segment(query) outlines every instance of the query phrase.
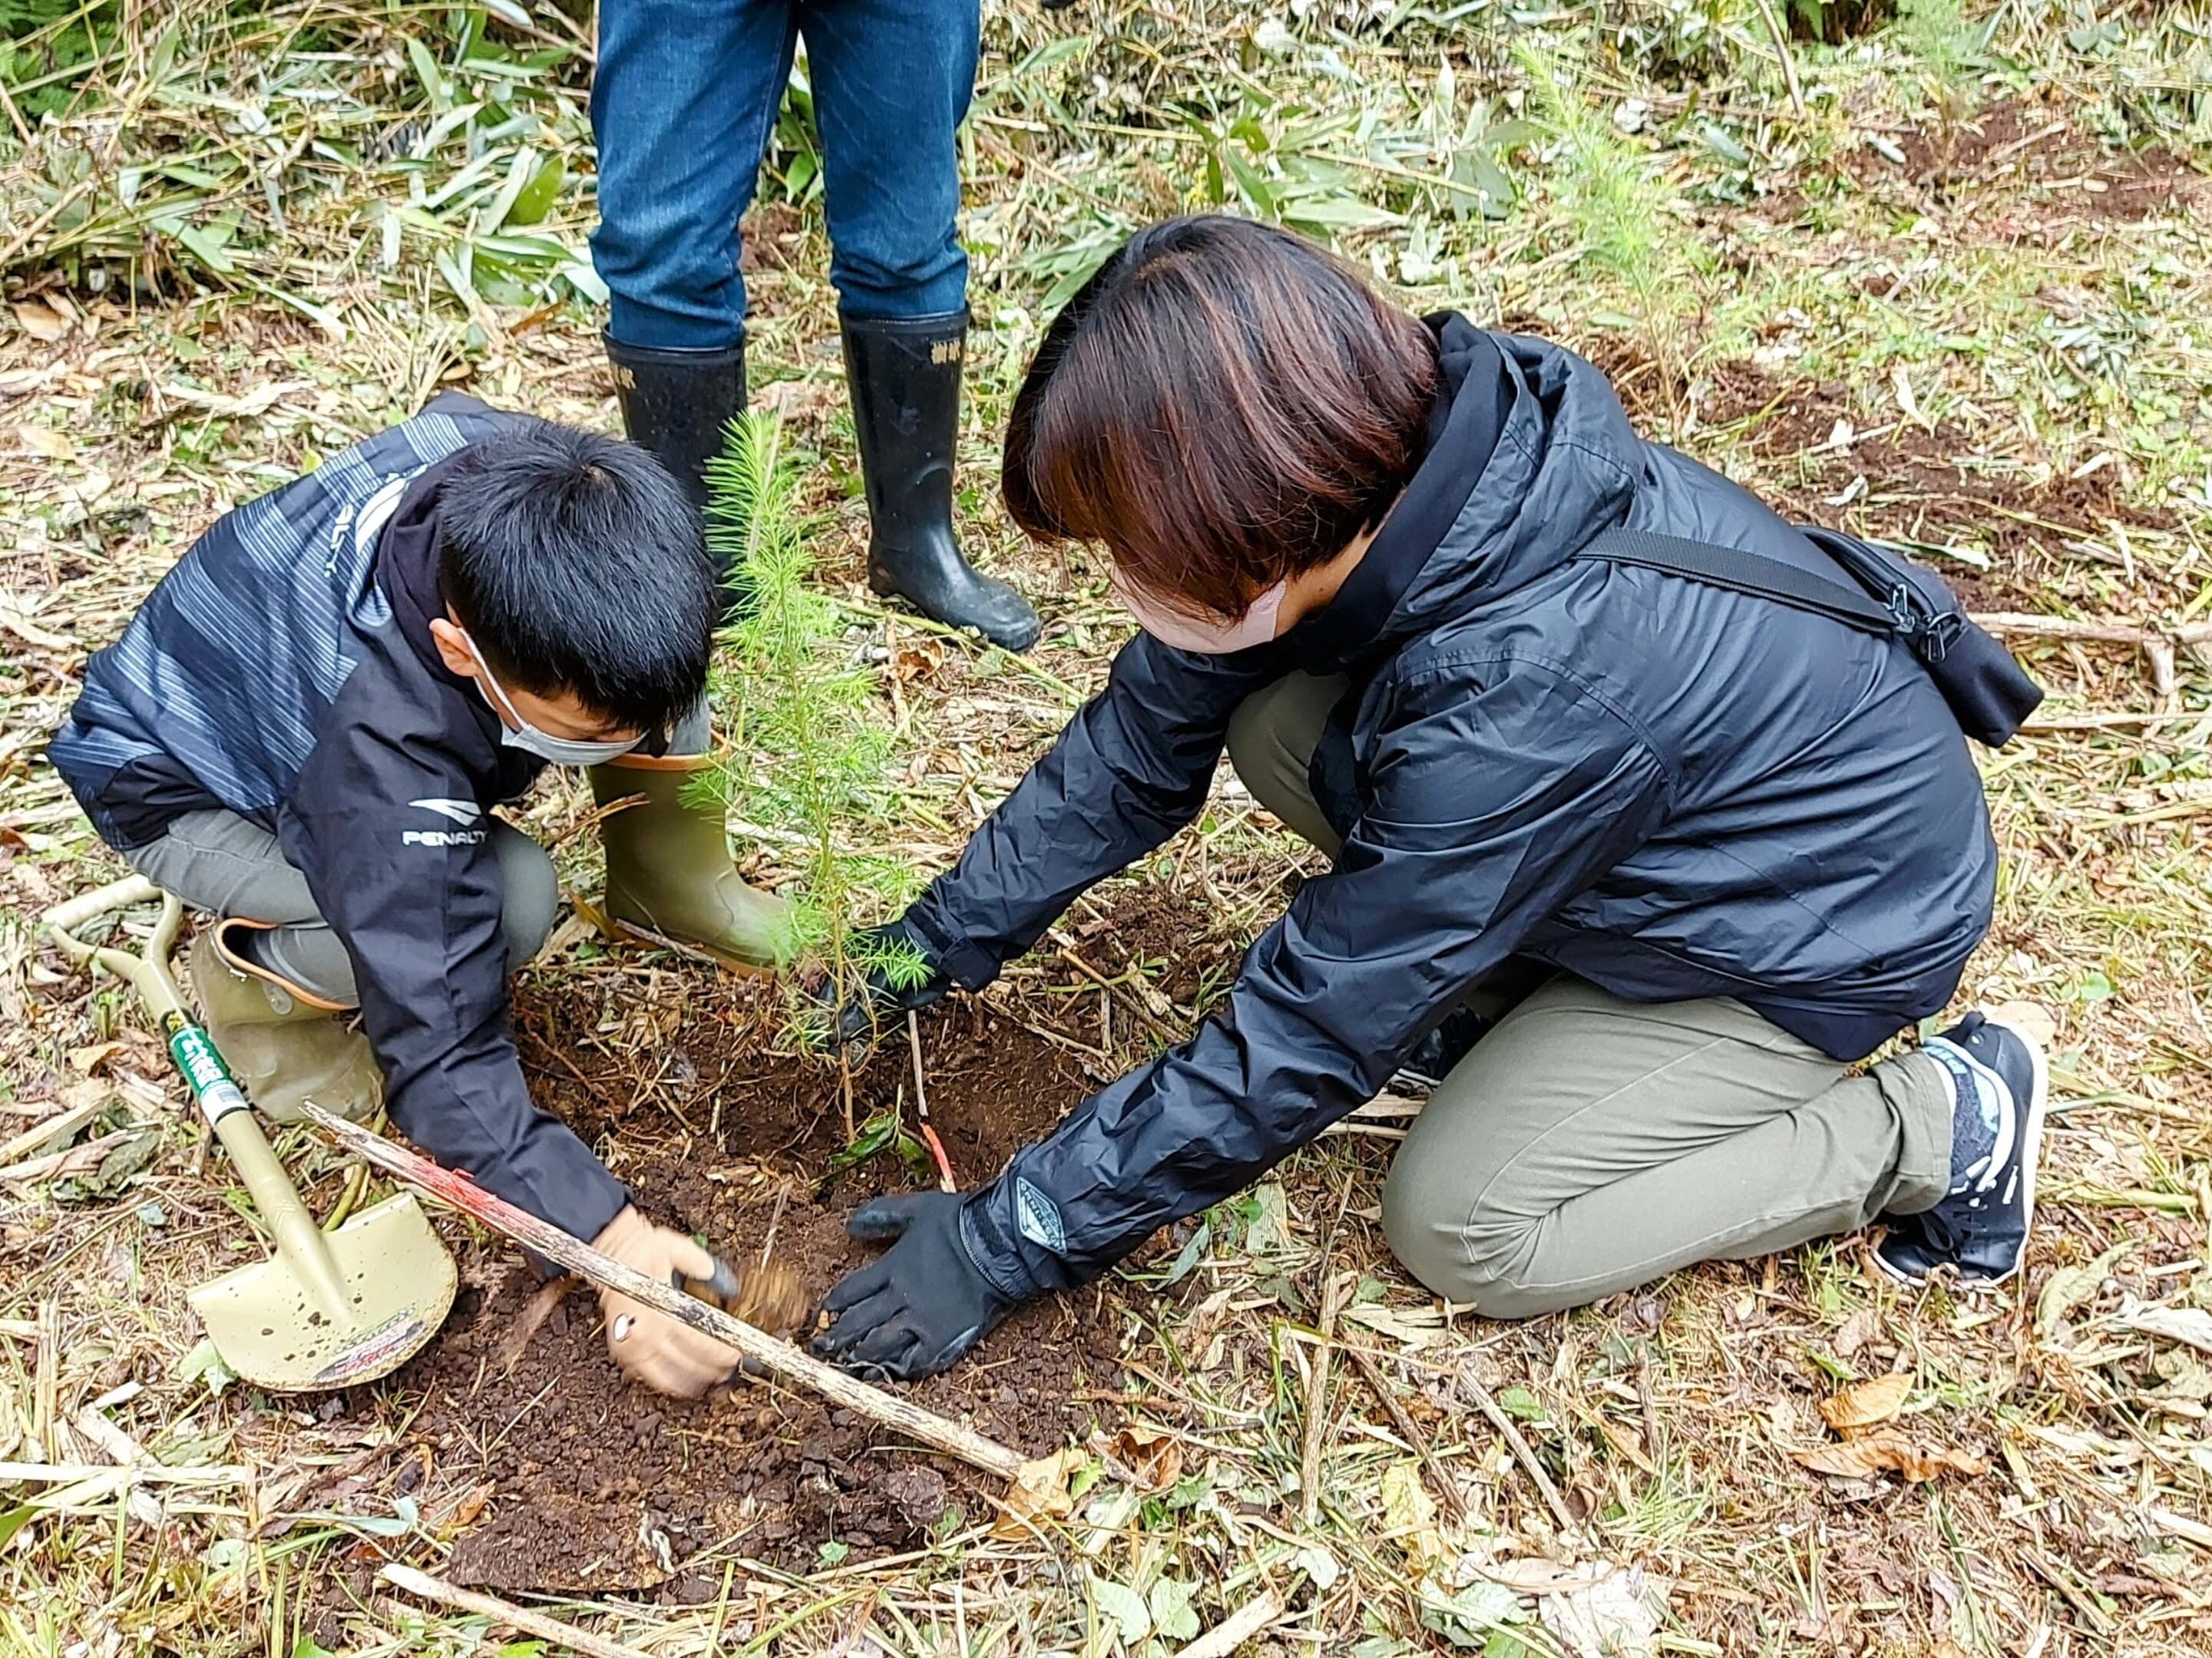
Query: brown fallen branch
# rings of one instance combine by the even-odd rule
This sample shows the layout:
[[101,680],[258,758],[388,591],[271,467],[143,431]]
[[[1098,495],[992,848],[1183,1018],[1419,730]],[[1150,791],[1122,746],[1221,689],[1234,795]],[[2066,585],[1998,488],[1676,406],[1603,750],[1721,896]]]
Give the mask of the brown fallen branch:
[[871,1420],[989,1473],[1015,1481],[1028,1464],[1016,1450],[861,1381],[710,1305],[627,1266],[477,1186],[472,1180],[310,1103],[303,1108],[310,1120],[360,1158],[483,1222],[507,1237],[599,1286],[633,1299],[729,1346],[772,1375],[806,1388]]
[[2212,659],[2212,622],[2192,623],[2168,629],[2111,620],[2083,621],[2027,613],[1996,612],[1975,614],[1972,619],[2000,639],[2040,639],[2061,641],[2121,644],[2140,650],[2149,666],[2154,689],[2160,697],[2170,696],[2175,687],[2177,652],[2186,647]]
[[525,1634],[598,1658],[649,1658],[641,1649],[594,1635],[566,1622],[484,1594],[464,1588],[402,1564],[386,1563],[378,1574],[384,1582],[421,1599],[462,1611],[485,1616]]
[[1471,1397],[1498,1433],[1544,1500],[1563,1532],[1577,1532],[1579,1524],[1524,1436],[1483,1384],[1463,1369],[1455,1378],[1461,1390]]
[[1363,1348],[1345,1344],[1343,1350],[1389,1415],[1398,1432],[1419,1458],[1441,1503],[1455,1521],[1464,1523],[1468,1517],[1465,1500],[1437,1457],[1426,1436],[1419,1431],[1401,1402],[1389,1388],[1375,1358]]

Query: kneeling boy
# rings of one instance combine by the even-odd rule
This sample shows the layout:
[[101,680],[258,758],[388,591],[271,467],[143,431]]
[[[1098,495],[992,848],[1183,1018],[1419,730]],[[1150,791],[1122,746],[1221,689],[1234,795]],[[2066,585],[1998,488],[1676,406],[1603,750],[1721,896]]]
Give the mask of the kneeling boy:
[[[214,1037],[262,1108],[281,1118],[305,1098],[357,1118],[374,1111],[380,1072],[392,1120],[417,1145],[514,1202],[656,1277],[712,1271],[704,1252],[631,1209],[623,1187],[575,1134],[531,1101],[509,1028],[507,974],[539,949],[559,913],[556,874],[544,850],[489,810],[522,794],[546,763],[592,766],[599,798],[643,797],[605,819],[611,912],[636,926],[706,939],[732,958],[767,963],[776,944],[778,905],[745,886],[730,864],[720,817],[678,798],[684,775],[703,765],[703,692],[719,598],[697,513],[659,462],[626,442],[450,398],[220,519],[159,583],[119,641],[88,663],[82,695],[49,752],[104,840],[138,872],[217,919],[194,943],[191,975]],[[668,1393],[698,1394],[730,1370],[734,1353],[620,1297],[604,1297],[611,1350],[629,1374]]]

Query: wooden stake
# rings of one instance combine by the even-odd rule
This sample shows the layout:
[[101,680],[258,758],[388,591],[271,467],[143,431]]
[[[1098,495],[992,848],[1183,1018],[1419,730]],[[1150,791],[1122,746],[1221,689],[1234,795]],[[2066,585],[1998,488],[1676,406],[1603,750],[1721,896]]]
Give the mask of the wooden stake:
[[568,1623],[486,1594],[460,1588],[410,1567],[389,1562],[380,1570],[380,1577],[394,1587],[424,1600],[493,1619],[520,1631],[597,1658],[650,1658],[639,1649],[592,1634]]
[[308,1102],[303,1113],[347,1150],[370,1163],[476,1218],[507,1237],[602,1288],[628,1297],[736,1350],[763,1369],[956,1459],[1010,1481],[1022,1473],[1026,1461],[1012,1448],[867,1383],[705,1303],[630,1267],[476,1185],[472,1180]]

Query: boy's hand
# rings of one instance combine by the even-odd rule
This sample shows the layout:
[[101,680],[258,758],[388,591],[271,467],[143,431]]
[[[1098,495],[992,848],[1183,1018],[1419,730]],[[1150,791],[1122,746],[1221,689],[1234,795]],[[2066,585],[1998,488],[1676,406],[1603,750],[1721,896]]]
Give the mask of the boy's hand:
[[911,1382],[947,1369],[1016,1305],[979,1270],[963,1236],[960,1218],[964,1196],[927,1193],[878,1198],[864,1205],[848,1219],[848,1234],[860,1241],[892,1245],[880,1258],[848,1275],[833,1288],[823,1305],[836,1322],[812,1343],[812,1351],[864,1376]]
[[[665,1394],[684,1398],[697,1398],[732,1373],[741,1359],[734,1350],[626,1297],[604,1290],[599,1297],[610,1353],[629,1377]],[[633,1207],[625,1207],[593,1241],[592,1247],[659,1282],[673,1284],[677,1272],[702,1280],[713,1277],[714,1259],[685,1236],[649,1222]]]

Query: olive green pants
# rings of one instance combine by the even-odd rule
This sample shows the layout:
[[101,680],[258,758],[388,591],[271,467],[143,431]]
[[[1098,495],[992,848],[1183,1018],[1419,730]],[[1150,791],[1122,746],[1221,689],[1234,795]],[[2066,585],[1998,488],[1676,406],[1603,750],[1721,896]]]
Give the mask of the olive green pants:
[[[1383,1190],[1383,1229],[1401,1262],[1432,1292],[1492,1317],[1522,1317],[1586,1303],[1705,1260],[1751,1258],[1862,1226],[1885,1212],[1909,1212],[1932,1206],[1948,1186],[1952,1113],[1950,1089],[1936,1061],[1911,1054],[1857,1074],[1729,998],[1635,1005],[1567,974],[1554,974],[1504,1005],[1477,991],[1469,1002],[1500,1018],[1437,1089],[1398,1151]],[[1339,847],[1307,784],[1307,765],[1343,680],[1295,674],[1253,696],[1237,711],[1228,738],[1232,763],[1254,797],[1332,857]]]

